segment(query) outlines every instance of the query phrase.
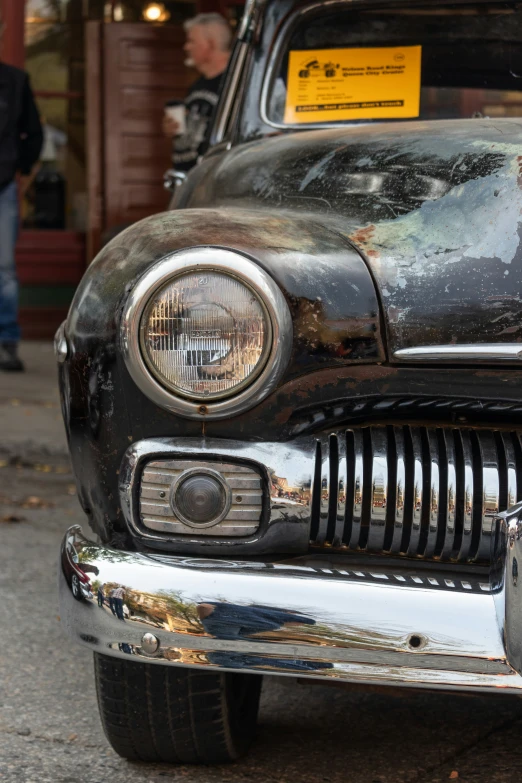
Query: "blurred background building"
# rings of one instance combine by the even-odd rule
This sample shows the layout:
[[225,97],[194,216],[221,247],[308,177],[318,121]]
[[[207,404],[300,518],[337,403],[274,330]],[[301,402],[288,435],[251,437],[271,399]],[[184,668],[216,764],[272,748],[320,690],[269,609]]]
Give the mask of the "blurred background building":
[[165,100],[182,97],[196,76],[183,66],[183,21],[201,12],[219,11],[235,26],[242,13],[244,0],[165,0],[158,2],[135,0],[0,0],[6,28],[1,56],[4,61],[28,70],[46,131],[40,170],[22,209],[23,221],[17,253],[21,286],[20,315],[24,338],[50,337],[65,316],[73,294],[87,264],[99,248],[103,233],[112,227],[136,220],[166,208],[168,198],[161,181],[170,159],[170,144],[161,134],[161,121]]

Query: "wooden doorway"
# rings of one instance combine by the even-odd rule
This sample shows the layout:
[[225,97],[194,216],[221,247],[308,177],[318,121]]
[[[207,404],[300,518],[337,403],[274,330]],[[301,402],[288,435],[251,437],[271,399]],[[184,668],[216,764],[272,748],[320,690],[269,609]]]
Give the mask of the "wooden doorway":
[[104,232],[166,209],[169,197],[163,187],[163,173],[170,165],[170,142],[162,136],[161,126],[164,103],[171,98],[183,98],[196,75],[184,66],[183,45],[185,38],[182,26],[91,22],[87,26],[87,133],[89,212],[89,253],[91,257],[98,251]]

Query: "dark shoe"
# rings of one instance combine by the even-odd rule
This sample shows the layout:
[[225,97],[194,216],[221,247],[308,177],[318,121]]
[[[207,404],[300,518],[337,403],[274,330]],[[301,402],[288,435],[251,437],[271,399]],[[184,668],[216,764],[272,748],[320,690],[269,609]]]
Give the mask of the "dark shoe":
[[20,372],[25,370],[24,365],[18,356],[18,343],[14,342],[2,342],[0,345],[0,370],[3,371]]

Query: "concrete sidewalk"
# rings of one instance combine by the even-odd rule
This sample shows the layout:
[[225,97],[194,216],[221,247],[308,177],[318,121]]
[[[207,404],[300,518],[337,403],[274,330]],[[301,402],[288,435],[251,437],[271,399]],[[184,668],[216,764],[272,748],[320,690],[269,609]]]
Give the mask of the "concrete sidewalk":
[[36,460],[48,457],[68,459],[66,439],[61,413],[57,381],[57,368],[51,342],[22,342],[20,354],[26,366],[26,373],[10,373],[0,372],[0,454],[2,458],[29,460]]

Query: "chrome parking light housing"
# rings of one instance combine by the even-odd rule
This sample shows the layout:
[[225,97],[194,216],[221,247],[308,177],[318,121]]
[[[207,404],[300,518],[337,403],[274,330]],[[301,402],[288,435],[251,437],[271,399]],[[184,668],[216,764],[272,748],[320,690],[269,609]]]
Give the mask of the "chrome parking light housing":
[[[218,419],[237,414],[255,405],[268,395],[276,385],[289,361],[292,344],[292,321],[289,309],[283,294],[271,277],[252,260],[237,251],[211,247],[200,247],[178,251],[164,258],[147,271],[130,294],[123,315],[121,330],[122,352],[131,377],[144,394],[161,407],[186,418],[200,419]],[[262,350],[251,372],[234,386],[216,394],[190,389],[181,389],[160,374],[147,354],[144,334],[154,298],[179,278],[204,272],[226,278],[252,293],[253,300],[259,303],[259,316],[266,325]]]

